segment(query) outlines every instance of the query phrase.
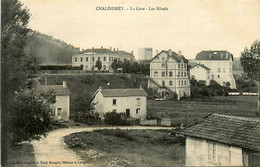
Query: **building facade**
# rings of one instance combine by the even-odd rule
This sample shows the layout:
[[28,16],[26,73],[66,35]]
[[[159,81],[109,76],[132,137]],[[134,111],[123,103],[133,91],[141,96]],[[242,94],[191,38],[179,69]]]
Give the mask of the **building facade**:
[[135,61],[135,57],[134,56],[132,51],[132,53],[128,53],[128,52],[115,49],[112,50],[112,48],[108,49],[102,47],[100,48],[95,48],[84,50],[81,53],[73,55],[72,58],[72,65],[74,66],[78,66],[83,65],[83,71],[90,71],[97,70],[97,68],[95,66],[97,61],[99,60],[101,62],[102,68],[101,66],[101,71],[112,71],[112,69],[111,65],[114,61],[115,60],[123,62],[123,61],[127,61],[127,60],[131,62]]
[[188,61],[181,54],[181,52],[178,54],[170,50],[169,51],[165,51],[163,50],[153,58],[150,62],[150,78],[148,81],[148,87],[156,89],[160,92],[163,97],[171,92],[176,92],[179,98],[184,96],[189,97],[190,95],[190,83],[188,73]]
[[151,60],[153,56],[153,49],[151,48],[139,48],[138,51],[138,58],[140,61],[144,61]]
[[110,112],[125,113],[128,117],[133,118],[145,119],[147,114],[146,105],[146,99],[147,94],[142,88],[138,89],[102,89],[101,87],[94,93],[92,102],[96,103],[95,107],[94,112],[99,113],[99,117],[104,118],[105,114],[106,113]]
[[213,80],[214,80],[220,84],[222,86],[227,86],[229,82],[230,86],[230,88],[235,89],[236,89],[236,83],[233,74],[232,69],[233,55],[230,53],[226,51],[213,51],[209,50],[211,51],[202,51],[196,55],[196,62],[197,64],[201,64],[211,69],[211,75],[210,79]]
[[199,82],[201,81],[205,81],[205,85],[208,86],[210,84],[211,70],[207,67],[201,64],[196,64],[196,65],[190,68],[190,79],[195,79]]
[[71,94],[67,86],[66,81],[63,81],[63,85],[46,85],[42,86],[39,82],[38,85],[36,88],[38,93],[46,93],[52,90],[55,96],[55,103],[52,104],[51,108],[53,109],[50,113],[50,115],[54,120],[59,121],[69,121],[70,111],[70,94]]
[[225,115],[217,114],[214,113],[208,116],[203,120],[195,124],[184,129],[181,133],[186,136],[186,156],[185,165],[188,166],[259,166],[260,164],[260,130],[259,132],[260,124],[260,118],[255,118],[241,117]]

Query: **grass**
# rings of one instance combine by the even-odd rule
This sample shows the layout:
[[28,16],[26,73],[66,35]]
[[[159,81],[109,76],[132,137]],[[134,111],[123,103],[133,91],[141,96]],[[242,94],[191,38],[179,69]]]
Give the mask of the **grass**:
[[24,143],[18,146],[14,146],[13,148],[9,148],[7,152],[6,151],[7,157],[5,167],[18,167],[16,166],[23,167],[34,167],[38,166],[34,163],[36,162],[34,153],[33,152],[33,146],[29,143]]
[[182,122],[185,125],[189,125],[199,120],[204,117],[213,112],[222,114],[238,116],[251,117],[256,117],[255,113],[257,106],[257,96],[230,96],[226,97],[222,96],[216,96],[212,97],[211,101],[194,100],[172,101],[160,101],[148,100],[147,104],[148,106],[148,117],[153,118],[157,118],[170,117],[172,122],[172,126],[180,126]]
[[[98,130],[90,132],[85,132],[75,133],[65,137],[65,143],[71,148],[86,162],[90,162],[94,166],[99,167],[103,167],[108,166],[112,163],[117,163],[117,165],[121,163],[126,164],[122,166],[140,166],[144,167],[155,166],[180,166],[184,165],[184,146],[179,142],[176,137],[170,136],[170,130],[128,130],[112,129],[110,130]],[[88,152],[95,152],[96,156],[92,159]],[[75,147],[75,144],[79,141],[83,143]]]

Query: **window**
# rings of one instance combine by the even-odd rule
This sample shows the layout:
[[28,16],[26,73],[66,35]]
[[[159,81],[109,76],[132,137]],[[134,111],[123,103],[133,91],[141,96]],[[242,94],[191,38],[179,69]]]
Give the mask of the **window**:
[[184,77],[186,77],[186,72],[184,72]]
[[86,65],[85,68],[85,70],[88,70],[88,65]]
[[158,72],[156,70],[154,73],[154,77],[158,77]]
[[220,75],[217,75],[218,78],[220,78]]
[[183,77],[183,72],[181,72],[181,77]]
[[207,70],[207,74],[210,74],[210,70]]
[[184,85],[187,85],[186,79],[184,82]]
[[177,77],[180,77],[180,71],[178,71],[178,73]]
[[162,75],[162,77],[165,77],[165,72],[163,70]]
[[83,60],[82,56],[80,59],[81,63]]
[[171,79],[169,82],[170,87],[171,85],[172,87],[173,82]]
[[169,77],[172,77],[173,75],[172,71],[169,72]]
[[181,81],[179,79],[179,87],[181,85]]
[[165,82],[166,81],[162,80],[162,86],[165,86]]
[[223,73],[225,73],[225,68],[223,68]]
[[57,108],[58,113],[57,114],[59,117],[61,114],[62,108]]
[[117,100],[115,99],[113,99],[113,105],[116,105]]
[[52,109],[50,112],[50,116],[55,116],[55,111]]
[[93,56],[92,59],[93,63],[95,60]]
[[166,67],[165,63],[162,63],[162,68],[165,68]]
[[98,57],[98,61],[100,61],[100,57]]
[[207,147],[208,151],[208,159],[209,161],[213,161],[216,162],[216,144],[211,142],[208,143],[208,149]]
[[105,56],[103,60],[106,61],[106,57]]
[[75,57],[75,62],[77,62],[77,57]]
[[187,68],[187,64],[184,64],[184,68],[186,69]]
[[112,112],[117,112],[117,110],[115,109],[113,109]]
[[183,68],[183,63],[181,63],[181,68]]
[[106,65],[103,65],[103,70],[106,70]]
[[180,64],[178,62],[178,68],[180,68]]
[[86,62],[88,62],[88,57],[86,57]]
[[218,68],[218,72],[220,73],[221,72],[221,68]]
[[162,57],[162,61],[165,61],[165,57]]
[[181,85],[183,85],[183,79],[181,82]]
[[140,112],[140,108],[136,108],[136,114],[139,114]]
[[210,79],[210,75],[208,75],[207,78]]
[[140,105],[141,104],[140,99],[141,98],[136,98],[137,101],[137,105]]
[[111,61],[111,57],[109,57],[109,61]]

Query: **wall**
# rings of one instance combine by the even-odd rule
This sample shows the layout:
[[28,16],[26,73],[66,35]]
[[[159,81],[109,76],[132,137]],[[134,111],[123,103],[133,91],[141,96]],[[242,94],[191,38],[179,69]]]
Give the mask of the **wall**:
[[99,116],[102,117],[103,117],[103,96],[98,90],[97,94],[96,94],[94,99],[93,100],[94,103],[96,103],[94,111],[95,112],[99,113]]
[[[126,109],[130,109],[130,117],[134,118],[138,118],[142,119],[146,118],[147,113],[146,106],[146,96],[131,96],[129,97],[104,97],[103,104],[103,111],[104,113],[108,112],[112,112],[114,108],[115,109],[117,110],[116,112],[126,113]],[[136,109],[139,108],[140,108],[140,113],[138,114],[136,114]],[[113,99],[116,99],[117,101],[116,105],[113,105]],[[140,105],[138,104],[136,98],[140,98]]]
[[[207,67],[211,69],[211,80],[212,78],[213,80],[212,75],[214,75],[214,80],[219,83],[219,84],[223,86],[223,82],[230,82],[231,84],[231,88],[233,89],[237,88],[236,87],[233,76],[232,69],[232,61],[231,59],[229,60],[197,60],[197,63],[203,64]],[[222,69],[221,70],[221,72],[218,72],[218,68]],[[218,79],[218,74],[221,77],[219,78]]]
[[56,97],[56,101],[53,105],[53,106],[55,109],[55,119],[58,119],[58,113],[57,108],[62,108],[62,112],[61,117],[62,120],[67,121],[69,120],[70,104],[70,96],[68,95],[57,95]]
[[229,146],[224,144],[216,143],[216,162],[209,161],[208,158],[208,147],[207,145],[209,141],[201,139],[191,137],[187,137],[186,140],[186,161],[185,165],[188,166],[242,166],[242,149],[237,147]]
[[191,69],[190,70],[190,77],[191,79],[193,75],[197,81],[202,80],[206,81],[206,86],[210,84],[210,78],[208,78],[209,75],[209,77],[211,76],[210,73],[208,74],[206,69],[200,66],[196,66]]
[[153,119],[155,120],[140,120],[140,125],[147,126],[147,125],[150,126],[157,126],[157,119]]

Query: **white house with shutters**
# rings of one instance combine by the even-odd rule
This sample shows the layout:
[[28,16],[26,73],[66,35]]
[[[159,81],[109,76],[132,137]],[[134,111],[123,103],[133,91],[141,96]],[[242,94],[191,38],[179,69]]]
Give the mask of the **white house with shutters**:
[[225,86],[228,84],[226,83],[230,83],[230,88],[235,89],[236,89],[236,83],[233,75],[232,70],[233,55],[227,51],[215,50],[210,50],[208,51],[203,51],[199,52],[196,56],[196,63],[199,64],[203,65],[210,69],[211,74],[210,79],[210,80],[214,80],[220,84],[220,85]]
[[190,83],[188,73],[188,62],[180,52],[178,54],[171,50],[167,51],[163,50],[153,58],[150,62],[150,78],[148,81],[148,87],[156,89],[160,92],[163,97],[171,92],[176,92],[178,96],[178,98],[185,96],[189,97],[190,95]]
[[100,87],[94,94],[92,98],[92,102],[97,104],[95,106],[94,112],[98,113],[100,118],[104,118],[105,113],[111,112],[124,113],[129,117],[132,118],[145,119],[147,114],[147,108],[146,110],[147,102],[147,93],[142,88],[122,89],[103,89]]

